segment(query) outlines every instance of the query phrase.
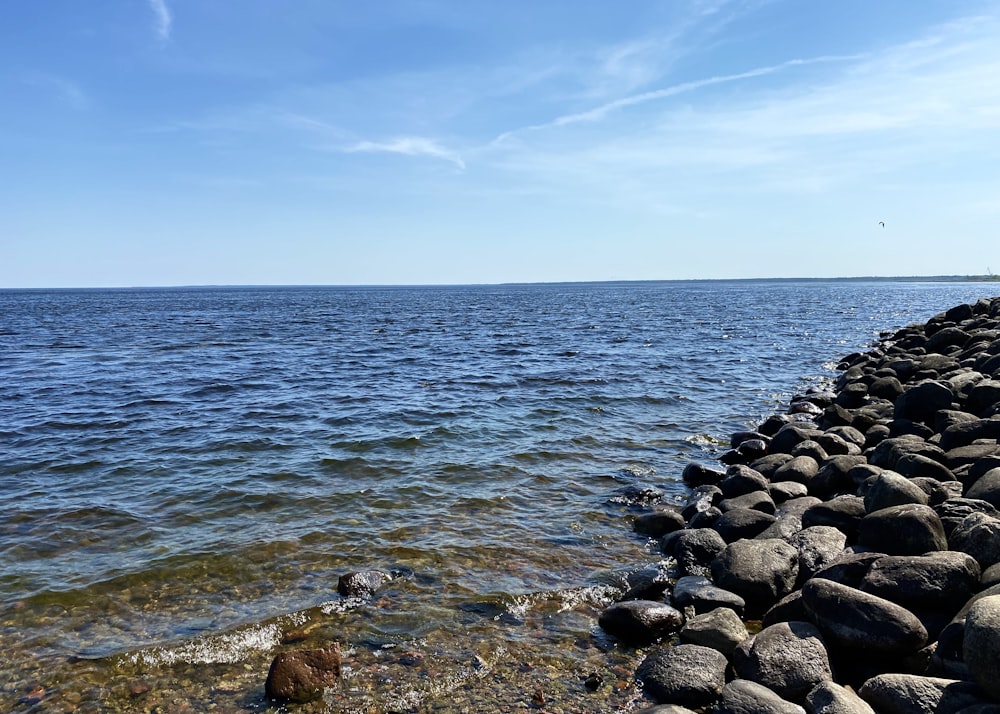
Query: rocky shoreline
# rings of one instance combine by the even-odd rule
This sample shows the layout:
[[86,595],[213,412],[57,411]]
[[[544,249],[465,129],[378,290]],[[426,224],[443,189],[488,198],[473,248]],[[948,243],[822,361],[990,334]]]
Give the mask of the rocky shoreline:
[[[633,673],[650,705],[638,714],[795,714],[909,714],[913,713],[1000,714],[1000,297],[955,307],[926,321],[884,336],[871,350],[843,358],[836,381],[793,398],[786,413],[768,417],[755,430],[735,433],[719,467],[692,463],[681,474],[690,491],[686,504],[655,503],[634,518],[634,531],[657,542],[664,561],[628,570],[620,598],[599,612],[598,625],[619,647],[646,655]],[[285,651],[274,658],[266,685],[268,699],[308,702],[339,686],[341,652],[332,644],[322,649]],[[338,589],[343,597],[371,597],[396,574],[370,571],[344,575]]]
[[914,712],[1000,714],[1000,297],[956,308],[882,338],[870,351],[844,357],[833,385],[792,398],[788,413],[769,417],[754,431],[734,434],[720,469],[691,463],[682,474],[691,491],[686,506],[657,505],[633,521],[637,533],[657,538],[671,568],[647,568],[633,575],[626,596],[600,613],[599,625],[626,646],[656,644],[635,673],[653,705],[642,714],[714,713],[908,714]]

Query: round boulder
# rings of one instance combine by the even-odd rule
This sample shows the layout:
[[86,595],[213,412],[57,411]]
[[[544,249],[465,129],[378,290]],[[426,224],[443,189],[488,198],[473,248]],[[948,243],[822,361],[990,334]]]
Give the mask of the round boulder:
[[283,652],[276,655],[272,662],[265,684],[265,692],[268,699],[301,703],[312,701],[321,697],[324,689],[337,686],[340,678],[341,659],[339,646],[335,643],[323,648]]
[[986,569],[1000,561],[1000,520],[984,513],[972,513],[964,518],[955,528],[952,532],[949,540],[952,549],[967,553],[976,559],[982,569]]
[[919,556],[889,556],[878,559],[871,566],[860,585],[860,589],[909,608],[938,610],[954,613],[978,591],[980,586],[980,568],[975,559],[968,554],[952,551],[943,551]]
[[737,679],[728,683],[723,690],[721,700],[712,710],[712,714],[805,714],[805,710],[800,706],[784,699],[767,687],[752,681],[741,679]]
[[666,603],[646,600],[633,600],[616,603],[604,609],[599,615],[598,624],[605,631],[626,643],[639,646],[651,643],[664,636],[678,631],[684,623],[683,613]]
[[711,570],[714,583],[743,597],[749,609],[761,614],[794,588],[798,572],[798,549],[785,541],[778,539],[745,539],[729,544],[712,563]]
[[1000,596],[994,595],[979,600],[972,604],[966,616],[964,635],[964,661],[977,684],[992,697],[1000,699]]
[[908,610],[887,600],[835,582],[814,577],[802,587],[802,601],[810,615],[828,641],[844,647],[876,653],[908,655],[918,651],[927,644],[928,634],[922,623]]
[[948,542],[940,519],[935,511],[928,506],[919,504],[905,504],[881,509],[868,514],[860,521],[858,535],[858,544],[869,549],[876,550],[892,555],[917,555],[933,551],[939,551],[948,549]]
[[984,703],[973,683],[957,680],[897,673],[888,673],[875,676],[867,680],[859,691],[860,696],[868,702],[881,714],[921,714],[925,712],[958,712],[968,706]]
[[637,668],[636,675],[642,684],[644,691],[659,704],[674,704],[695,708],[708,706],[718,699],[725,685],[728,662],[722,653],[712,648],[691,644],[682,644],[675,646],[662,647],[649,654]]
[[763,685],[787,700],[802,702],[811,689],[821,682],[831,680],[832,676],[828,655],[819,630],[808,622],[791,621],[775,624],[765,628],[757,634],[743,657],[735,658],[734,667],[738,676]]
[[875,714],[874,710],[852,690],[831,681],[819,683],[806,697],[806,706],[809,714]]
[[748,638],[749,634],[745,625],[739,616],[732,609],[721,607],[689,619],[679,633],[681,642],[709,647],[717,650],[728,656],[735,650],[737,646]]

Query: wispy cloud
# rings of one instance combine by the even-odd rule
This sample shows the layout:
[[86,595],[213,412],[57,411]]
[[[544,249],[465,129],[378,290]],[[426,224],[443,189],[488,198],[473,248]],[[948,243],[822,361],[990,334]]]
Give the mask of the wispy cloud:
[[149,5],[154,15],[155,21],[155,29],[160,42],[165,43],[169,41],[171,35],[173,20],[171,12],[165,0],[149,0]]
[[20,79],[24,84],[38,88],[54,96],[60,101],[76,109],[85,109],[90,106],[91,102],[89,95],[76,83],[65,78],[46,73],[34,72],[24,76]]
[[461,170],[465,170],[466,166],[462,157],[459,153],[444,147],[432,140],[424,137],[401,137],[385,142],[362,141],[344,149],[347,153],[391,153],[417,157],[424,156],[443,160],[452,163]]

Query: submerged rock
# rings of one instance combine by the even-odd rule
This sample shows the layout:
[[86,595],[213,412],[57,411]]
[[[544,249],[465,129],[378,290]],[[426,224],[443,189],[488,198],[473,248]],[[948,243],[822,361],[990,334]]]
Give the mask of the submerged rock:
[[660,638],[678,631],[684,623],[684,614],[666,603],[644,600],[631,600],[614,604],[604,609],[599,615],[598,623],[602,629],[626,643],[640,646],[651,643]]
[[276,655],[270,667],[265,686],[266,697],[273,700],[301,703],[312,701],[321,697],[325,689],[337,686],[340,680],[341,657],[339,645],[334,643],[324,648],[283,652]]

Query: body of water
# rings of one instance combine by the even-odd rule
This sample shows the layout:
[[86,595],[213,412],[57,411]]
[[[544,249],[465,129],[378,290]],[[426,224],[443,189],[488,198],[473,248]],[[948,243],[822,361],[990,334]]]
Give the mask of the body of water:
[[[684,499],[679,473],[687,462],[715,457],[730,434],[782,409],[789,397],[830,375],[831,361],[868,345],[877,334],[997,292],[991,284],[812,282],[645,283],[417,288],[269,288],[0,291],[0,647],[0,711],[268,711],[262,687],[270,660],[283,643],[342,643],[345,668],[341,692],[301,711],[628,711],[638,697],[628,678],[637,656],[602,637],[594,622],[627,568],[659,560],[655,548],[629,532],[637,495],[652,489],[669,502]],[[348,601],[337,596],[338,575],[368,568],[400,575],[372,600]]]

